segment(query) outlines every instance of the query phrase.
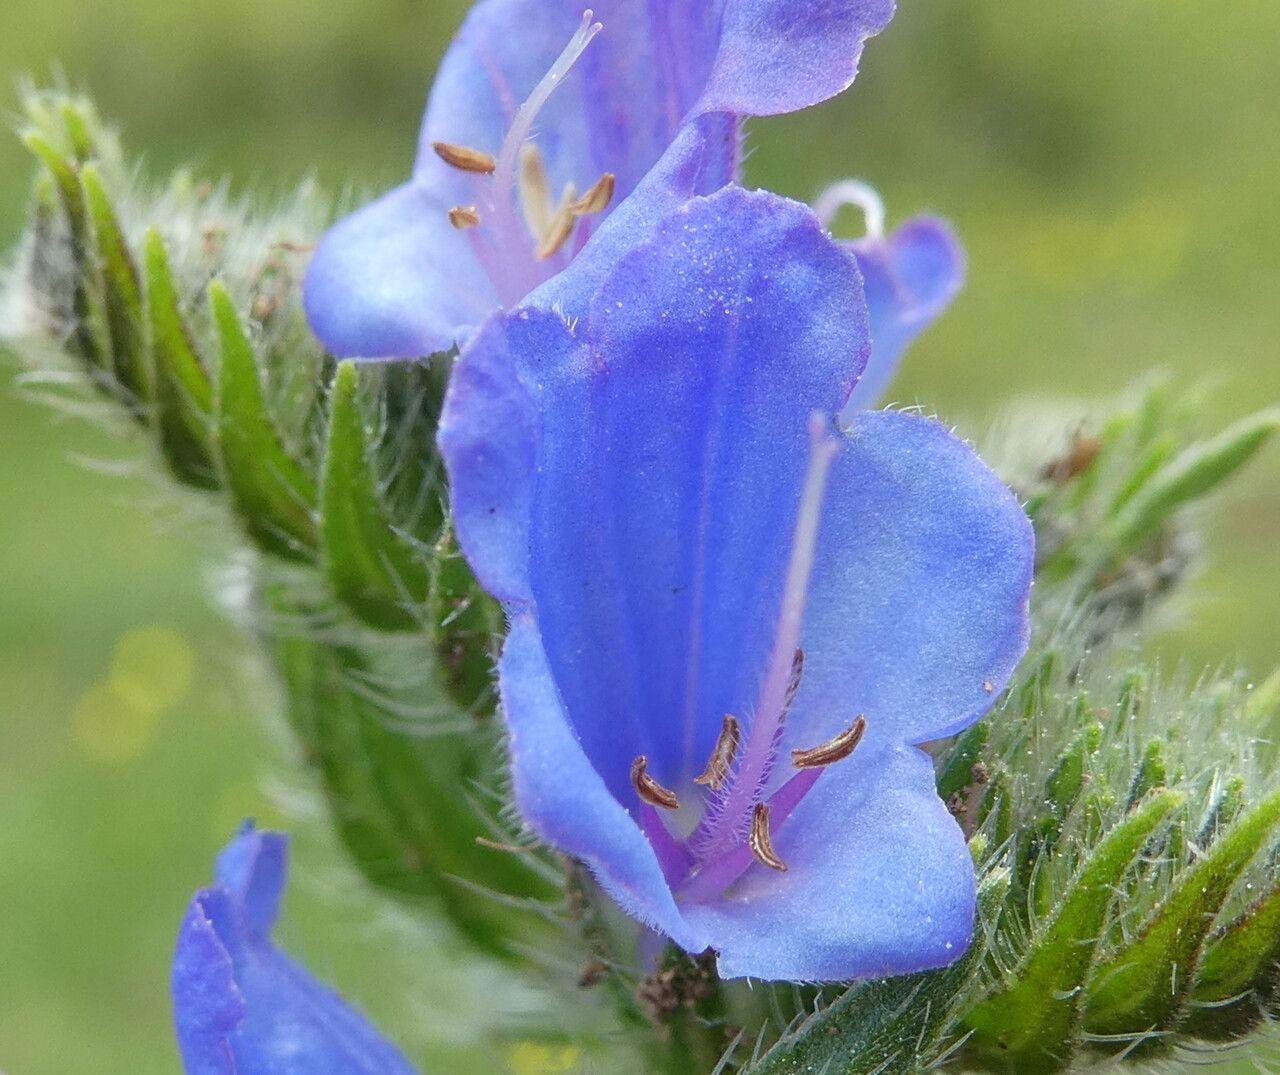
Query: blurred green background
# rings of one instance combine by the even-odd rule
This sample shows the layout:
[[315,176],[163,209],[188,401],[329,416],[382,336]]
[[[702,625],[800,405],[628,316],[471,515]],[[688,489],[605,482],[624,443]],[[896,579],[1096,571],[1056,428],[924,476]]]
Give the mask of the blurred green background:
[[[914,350],[894,395],[925,402],[972,434],[1013,399],[1105,398],[1154,366],[1213,385],[1205,420],[1215,426],[1280,397],[1280,200],[1277,196],[1280,5],[1268,0],[1222,5],[1190,0],[1084,0],[1058,5],[997,0],[907,0],[888,32],[868,48],[857,87],[842,100],[804,114],[754,125],[749,181],[804,198],[846,173],[877,184],[895,221],[926,207],[953,218],[970,251],[971,283],[953,313]],[[142,480],[103,476],[85,462],[120,454],[107,436],[20,398],[8,366],[0,376],[0,924],[0,1069],[12,1075],[176,1071],[166,996],[168,949],[185,904],[235,820],[250,812],[272,821],[288,750],[271,732],[244,672],[244,643],[211,601],[229,545],[190,536],[196,522]],[[154,176],[186,162],[245,191],[280,192],[308,172],[333,189],[386,186],[407,172],[424,93],[463,1],[145,0],[7,0],[0,8],[0,92],[12,111],[19,74],[46,80],[59,69],[124,127],[127,146]],[[452,1070],[471,1045],[466,1014],[489,995],[481,967],[456,986],[445,948],[404,946],[386,915],[342,894],[348,877],[320,825],[305,826],[285,936],[292,948],[398,1027],[415,1026],[429,1070]],[[1280,454],[1273,450],[1233,491],[1211,520],[1210,566],[1192,593],[1189,613],[1160,640],[1171,661],[1245,663],[1260,674],[1277,662],[1276,582],[1280,579]],[[16,139],[0,136],[0,248],[19,235],[31,168]],[[485,1056],[477,1070],[561,1071],[571,1056],[515,1047]],[[388,992],[389,960],[399,960],[405,988]]]

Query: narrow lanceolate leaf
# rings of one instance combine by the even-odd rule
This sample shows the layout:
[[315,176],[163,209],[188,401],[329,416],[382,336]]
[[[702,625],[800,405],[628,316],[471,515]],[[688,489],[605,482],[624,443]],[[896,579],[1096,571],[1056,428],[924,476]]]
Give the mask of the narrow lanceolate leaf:
[[197,488],[214,489],[220,486],[217,464],[213,384],[197,352],[183,315],[165,244],[153,228],[145,238],[145,264],[153,367],[155,378],[155,416],[161,450],[173,474],[180,480]]
[[[929,1070],[954,1043],[946,1039],[954,1025],[955,1007],[980,968],[987,947],[981,928],[969,952],[951,966],[935,971],[856,984],[777,1043],[760,1060],[746,1068],[750,1075],[895,1075]],[[993,923],[1009,889],[1009,876],[1003,869],[988,876],[979,892],[979,922]]]
[[386,512],[371,463],[371,448],[360,406],[358,368],[353,361],[340,363],[332,388],[327,447],[323,473],[321,529],[325,567],[335,593],[366,623],[383,630],[410,630],[423,624],[421,606],[427,599],[430,586],[429,571],[417,549],[396,531]]
[[92,236],[82,190],[75,166],[64,158],[60,151],[38,133],[28,132],[22,138],[28,148],[44,165],[54,180],[68,223],[76,281],[73,296],[73,324],[70,342],[77,353],[95,372],[114,377],[109,338],[102,306],[101,280],[92,253]]
[[1280,789],[1268,796],[1218,839],[1205,856],[1175,879],[1171,893],[1153,913],[1135,941],[1113,954],[1097,973],[1087,1001],[1085,1026],[1092,1034],[1107,1036],[1157,1034],[1172,1029],[1181,1017],[1200,963],[1203,949],[1213,923],[1243,870],[1271,835],[1280,819]]
[[1212,439],[1193,445],[1185,450],[1156,475],[1132,498],[1112,525],[1110,535],[1112,543],[1121,550],[1129,548],[1153,531],[1177,508],[1208,493],[1225,481],[1251,459],[1280,427],[1280,412],[1269,410],[1246,418]]
[[1070,1055],[1072,1042],[1080,1021],[1085,982],[1094,959],[1096,945],[1118,892],[1117,886],[1156,830],[1183,799],[1177,792],[1157,791],[1123,819],[1095,847],[1067,889],[1064,897],[1043,931],[1033,941],[1023,962],[1011,976],[1010,984],[977,1007],[965,1020],[973,1032],[970,1047],[996,1068],[1016,1072],[1056,1071]]
[[1203,961],[1193,992],[1193,1005],[1187,1020],[1180,1029],[1191,1035],[1212,1040],[1224,1040],[1235,1036],[1261,1017],[1258,993],[1274,988],[1280,965],[1280,882],[1212,940]]
[[141,286],[137,269],[100,174],[93,164],[85,164],[80,173],[86,209],[92,224],[96,253],[101,274],[105,312],[111,343],[113,373],[136,417],[145,418],[145,406],[153,399],[153,378],[146,337]]
[[219,444],[224,479],[249,534],[263,550],[290,559],[311,560],[319,540],[315,518],[316,490],[312,476],[288,453],[266,407],[251,344],[229,293],[217,282],[210,288],[210,299],[222,349],[216,406]]

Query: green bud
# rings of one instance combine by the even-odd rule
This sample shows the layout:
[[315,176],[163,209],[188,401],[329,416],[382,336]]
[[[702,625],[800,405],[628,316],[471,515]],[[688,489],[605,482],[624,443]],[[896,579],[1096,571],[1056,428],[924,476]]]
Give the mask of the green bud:
[[86,209],[92,224],[101,276],[106,320],[111,343],[112,367],[125,404],[136,417],[145,422],[146,407],[154,397],[154,381],[147,343],[141,286],[137,269],[97,167],[86,163],[79,173]]
[[155,388],[156,421],[161,450],[174,476],[195,488],[214,489],[220,485],[217,463],[213,386],[184,317],[164,241],[156,230],[150,229],[144,241],[145,263]]
[[1203,961],[1194,991],[1194,1006],[1184,1028],[1187,1032],[1209,1040],[1225,1040],[1235,1037],[1261,1018],[1262,1012],[1255,993],[1271,989],[1280,966],[1280,882],[1213,938]]
[[1122,946],[1099,968],[1087,1000],[1086,1029],[1095,1035],[1125,1035],[1172,1029],[1182,1014],[1214,918],[1220,911],[1241,873],[1270,837],[1280,820],[1280,789],[1267,797],[1218,840],[1205,856],[1175,879],[1172,889],[1129,944]]
[[29,130],[23,136],[23,143],[44,165],[54,181],[67,220],[76,275],[73,297],[74,324],[71,343],[78,356],[87,363],[99,386],[107,386],[114,377],[110,340],[103,307],[102,284],[95,259],[91,255],[93,240],[83,194],[76,168],[41,134]]
[[420,607],[428,597],[431,579],[422,553],[396,529],[388,517],[371,463],[371,449],[359,401],[359,376],[356,364],[348,360],[339,364],[331,392],[327,449],[324,461],[321,509],[321,530],[325,568],[334,591],[362,620],[376,628],[388,630],[411,630],[422,625],[424,612]]
[[1149,742],[1143,757],[1134,775],[1128,794],[1128,805],[1130,809],[1153,789],[1164,786],[1167,782],[1167,764],[1165,758],[1165,748],[1162,740],[1154,739]]
[[217,425],[223,474],[235,507],[252,539],[264,550],[287,559],[311,561],[319,541],[315,514],[317,495],[314,479],[286,450],[271,415],[267,412],[253,350],[234,304],[223,284],[213,283],[209,295],[221,345],[221,359],[216,400]]
[[1188,447],[1143,487],[1107,528],[1109,541],[1117,550],[1128,550],[1158,527],[1178,508],[1209,493],[1228,479],[1255,455],[1280,426],[1280,411],[1266,410],[1242,420],[1216,437]]
[[1034,938],[1021,964],[1012,972],[1005,987],[980,1004],[965,1020],[974,1032],[973,1048],[993,1060],[993,1067],[1013,1072],[1057,1071],[1077,1032],[1084,993],[1083,986],[1094,960],[1095,950],[1116,897],[1118,886],[1155,831],[1182,801],[1182,795],[1161,789],[1124,817],[1091,852],[1042,931]]

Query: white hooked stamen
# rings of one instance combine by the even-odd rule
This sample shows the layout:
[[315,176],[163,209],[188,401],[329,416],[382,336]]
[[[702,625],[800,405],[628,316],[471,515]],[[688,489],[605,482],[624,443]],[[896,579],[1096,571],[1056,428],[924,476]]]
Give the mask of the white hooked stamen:
[[826,188],[814,203],[814,211],[823,227],[830,230],[840,210],[848,206],[858,207],[863,212],[866,237],[874,241],[881,241],[885,234],[886,212],[883,200],[877,191],[867,183],[854,179],[845,179]]

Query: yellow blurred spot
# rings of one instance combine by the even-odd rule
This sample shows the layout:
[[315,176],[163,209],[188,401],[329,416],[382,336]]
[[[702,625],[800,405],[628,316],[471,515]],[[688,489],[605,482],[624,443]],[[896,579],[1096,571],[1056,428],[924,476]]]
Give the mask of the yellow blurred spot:
[[581,1050],[575,1046],[524,1041],[509,1047],[507,1061],[512,1075],[561,1075],[577,1068],[582,1058]]
[[71,731],[72,740],[84,753],[98,761],[120,764],[132,760],[144,750],[153,735],[159,715],[159,710],[138,708],[119,695],[110,682],[99,682],[88,688],[80,698],[73,712]]
[[71,737],[74,744],[87,755],[101,762],[120,764],[133,760],[148,746],[163,712],[182,700],[191,687],[195,665],[194,653],[183,637],[171,628],[155,626],[128,631],[117,641],[106,678],[85,690],[72,714]]
[[194,673],[195,659],[190,646],[182,636],[171,628],[155,626],[132,630],[121,636],[116,645],[107,681],[119,697],[138,710],[159,713],[180,701],[190,689]]

